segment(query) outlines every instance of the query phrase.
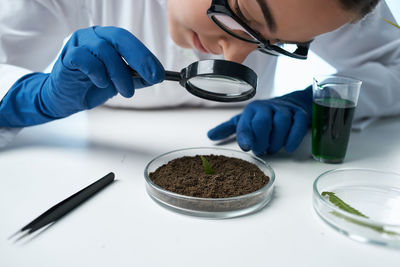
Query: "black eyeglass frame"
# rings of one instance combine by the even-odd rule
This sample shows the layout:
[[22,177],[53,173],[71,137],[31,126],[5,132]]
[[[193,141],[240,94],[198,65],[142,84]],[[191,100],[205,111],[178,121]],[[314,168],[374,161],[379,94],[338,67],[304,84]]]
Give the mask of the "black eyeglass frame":
[[[269,51],[273,51],[293,58],[300,59],[307,59],[308,52],[311,41],[305,43],[297,44],[297,49],[293,52],[289,52],[276,45],[271,45],[269,41],[270,40],[266,40],[256,32],[238,17],[232,10],[226,0],[212,0],[211,6],[207,11],[208,16],[216,25],[229,34],[243,41],[256,44],[258,45],[258,50],[264,53],[271,54],[269,55],[278,56]],[[213,17],[218,14],[231,17],[234,21],[244,28],[255,40],[250,40],[236,34],[228,29],[215,18]]]

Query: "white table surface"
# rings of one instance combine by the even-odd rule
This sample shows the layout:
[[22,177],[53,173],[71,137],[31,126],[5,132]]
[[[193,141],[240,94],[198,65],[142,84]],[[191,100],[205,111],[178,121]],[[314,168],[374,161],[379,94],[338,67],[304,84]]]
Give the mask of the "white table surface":
[[[65,119],[34,127],[24,129],[8,147],[0,151],[0,267],[35,266],[75,266],[296,266],[400,266],[400,251],[393,249],[358,242],[350,239],[332,229],[317,216],[312,207],[312,185],[315,178],[324,171],[341,167],[365,167],[400,172],[400,118],[385,119],[375,122],[364,131],[352,133],[345,163],[338,165],[324,164],[311,160],[310,135],[306,136],[300,148],[293,154],[281,152],[274,156],[263,157],[276,172],[276,185],[273,199],[267,207],[252,215],[226,220],[209,220],[178,214],[165,209],[154,202],[146,193],[143,172],[146,165],[155,156],[168,151],[182,148],[216,145],[205,137],[207,130],[237,113],[238,109],[185,109],[146,111],[134,111],[100,108],[87,112],[80,113]],[[115,172],[117,181],[40,234],[21,242],[14,243],[6,239],[14,232],[50,207],[111,171]],[[221,146],[238,149],[237,143],[228,143]]]

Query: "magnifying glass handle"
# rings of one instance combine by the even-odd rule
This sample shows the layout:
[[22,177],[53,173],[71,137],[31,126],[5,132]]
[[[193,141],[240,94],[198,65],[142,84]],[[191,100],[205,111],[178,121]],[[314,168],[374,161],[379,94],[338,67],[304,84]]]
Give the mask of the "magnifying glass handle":
[[[181,79],[181,77],[180,72],[171,71],[167,71],[166,69],[165,74],[165,80],[172,81],[180,81]],[[141,77],[136,71],[131,68],[130,69],[130,70],[132,77],[139,78]]]

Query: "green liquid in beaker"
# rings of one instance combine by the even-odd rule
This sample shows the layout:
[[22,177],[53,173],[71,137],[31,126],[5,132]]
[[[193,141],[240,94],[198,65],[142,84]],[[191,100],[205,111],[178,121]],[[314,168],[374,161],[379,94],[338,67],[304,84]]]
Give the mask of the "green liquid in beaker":
[[346,153],[349,138],[351,130],[352,121],[355,109],[355,103],[349,100],[334,98],[323,98],[321,99],[314,99],[312,106],[312,153],[315,158],[321,161],[326,162],[338,163],[343,161]]

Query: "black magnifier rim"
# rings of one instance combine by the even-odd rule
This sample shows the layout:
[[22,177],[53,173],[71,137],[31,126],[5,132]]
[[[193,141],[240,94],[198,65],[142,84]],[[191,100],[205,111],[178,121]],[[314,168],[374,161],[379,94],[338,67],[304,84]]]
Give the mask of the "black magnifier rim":
[[[180,83],[187,91],[196,96],[209,100],[220,102],[239,102],[247,100],[251,98],[256,94],[257,82],[257,74],[251,69],[246,66],[235,62],[225,60],[213,59],[208,60],[203,60],[192,63],[181,71],[181,79]],[[224,94],[208,92],[189,83],[189,80],[194,77],[206,76],[206,77],[214,75],[230,77],[234,79],[241,80],[249,84],[253,89],[243,94],[236,96],[228,96]]]

